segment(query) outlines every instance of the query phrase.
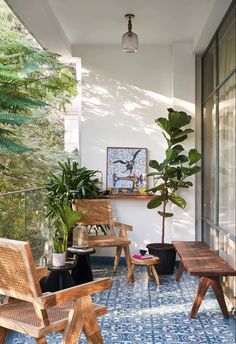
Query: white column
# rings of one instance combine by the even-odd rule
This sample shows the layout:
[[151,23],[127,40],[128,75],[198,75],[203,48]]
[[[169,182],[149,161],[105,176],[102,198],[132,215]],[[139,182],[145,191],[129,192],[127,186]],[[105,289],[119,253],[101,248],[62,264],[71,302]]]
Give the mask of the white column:
[[81,58],[72,58],[62,62],[67,63],[74,65],[76,72],[77,88],[77,92],[78,92],[76,97],[71,99],[71,104],[67,105],[65,114],[64,119],[64,147],[65,151],[69,152],[73,152],[75,149],[80,150],[80,128],[81,106]]

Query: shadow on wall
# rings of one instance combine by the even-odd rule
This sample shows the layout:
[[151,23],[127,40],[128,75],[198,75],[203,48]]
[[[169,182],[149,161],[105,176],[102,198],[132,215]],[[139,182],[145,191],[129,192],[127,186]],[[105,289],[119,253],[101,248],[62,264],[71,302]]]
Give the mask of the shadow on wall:
[[[82,164],[89,168],[101,170],[106,176],[106,149],[108,146],[121,147],[146,147],[148,150],[148,159],[154,159],[158,160],[163,159],[165,155],[166,143],[160,129],[155,123],[156,118],[167,114],[166,108],[172,107],[185,111],[192,115],[194,114],[194,104],[162,95],[152,91],[143,89],[98,73],[83,69],[82,72],[82,104],[81,127],[81,156]],[[146,209],[146,201],[129,200],[125,202],[114,201],[114,211],[118,214],[119,221],[133,225],[136,230],[129,235],[132,242],[132,251],[136,250],[136,247],[140,247],[149,242],[158,242],[160,238],[161,217],[154,211]],[[174,226],[174,232],[179,229],[181,235],[191,238],[194,232],[194,225],[193,221],[194,215],[194,188],[189,194],[188,207],[181,213],[177,211],[176,221],[180,218],[179,226]],[[167,241],[172,241],[173,235],[173,226],[172,219],[168,222],[167,237]],[[191,136],[186,147],[188,149],[194,147],[194,135]],[[153,184],[151,180],[148,188]],[[194,120],[191,125],[194,127]]]
[[166,108],[175,106],[187,112],[192,115],[194,112],[194,104],[178,99],[170,98],[148,90],[145,90],[93,72],[86,69],[82,69],[82,96],[81,137],[82,143],[81,150],[87,149],[96,151],[101,153],[105,153],[105,147],[114,145],[115,146],[142,146],[147,147],[155,159],[163,159],[166,146],[160,128],[154,123],[157,117],[163,116],[167,113]]

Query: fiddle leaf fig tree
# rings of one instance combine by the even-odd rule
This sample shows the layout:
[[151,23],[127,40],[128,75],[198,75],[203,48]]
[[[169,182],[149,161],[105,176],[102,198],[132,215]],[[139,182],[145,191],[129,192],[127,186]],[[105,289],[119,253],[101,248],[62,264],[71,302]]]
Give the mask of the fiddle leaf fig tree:
[[199,172],[201,168],[195,165],[201,158],[201,154],[195,149],[190,149],[187,153],[181,143],[187,139],[189,134],[195,132],[189,128],[184,128],[191,122],[191,116],[181,111],[176,111],[170,108],[168,110],[168,118],[163,118],[161,117],[155,120],[156,124],[161,127],[167,143],[167,148],[165,152],[165,158],[163,162],[158,162],[155,160],[149,160],[149,166],[156,171],[151,173],[147,176],[153,176],[154,182],[154,187],[148,190],[155,194],[149,202],[147,206],[150,209],[159,208],[161,205],[163,209],[157,212],[162,218],[162,244],[164,244],[165,230],[165,221],[166,217],[172,217],[173,213],[167,211],[167,206],[169,202],[174,204],[181,208],[186,208],[186,202],[178,193],[179,189],[183,188],[187,189],[193,186],[192,182],[188,180],[189,177]]

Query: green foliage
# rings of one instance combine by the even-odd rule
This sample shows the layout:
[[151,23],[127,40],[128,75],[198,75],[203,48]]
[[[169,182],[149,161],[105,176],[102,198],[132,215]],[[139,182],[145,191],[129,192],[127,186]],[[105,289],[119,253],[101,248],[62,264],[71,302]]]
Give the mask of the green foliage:
[[59,162],[59,166],[56,173],[49,173],[49,177],[45,187],[48,189],[49,203],[50,204],[56,201],[62,204],[66,201],[70,205],[73,199],[95,199],[101,197],[101,192],[98,187],[100,183],[95,174],[99,171],[90,170],[85,167],[80,167],[79,163],[75,161],[71,162],[69,158],[68,161],[63,163]]
[[48,238],[48,224],[45,218],[46,213],[44,205],[46,200],[46,194],[45,190],[34,191],[22,193],[18,192],[6,195],[0,195],[0,237],[2,237],[17,240],[29,241],[35,261],[41,258],[44,253],[45,242]]
[[48,216],[52,218],[52,220],[56,222],[56,228],[53,237],[53,245],[55,253],[62,253],[67,251],[68,236],[74,225],[80,220],[83,213],[82,211],[73,211],[67,203],[65,202],[62,204],[54,202],[47,205],[49,210]]
[[[64,110],[65,104],[70,102],[71,97],[75,96],[77,88],[74,69],[59,63],[59,55],[43,50],[15,16],[3,0],[0,0],[0,171],[1,175],[0,182],[0,191],[10,191],[18,189],[23,189],[41,186],[44,182],[48,172],[54,168],[59,160],[64,162],[70,155],[64,152],[63,141],[64,137],[63,126],[63,117],[59,109]],[[23,153],[20,157],[17,153]]]
[[9,126],[22,125],[29,119],[25,116],[30,116],[36,109],[49,106],[48,102],[54,97],[60,98],[60,104],[63,108],[72,95],[76,95],[76,85],[73,70],[58,62],[58,55],[29,45],[21,40],[17,41],[5,40],[0,40],[0,109],[1,113],[0,118],[0,148],[15,152],[21,153],[28,150],[18,144],[14,145],[12,141],[6,138],[6,136],[13,136],[14,131],[9,130],[4,132],[4,127]]
[[182,128],[190,123],[192,117],[183,112],[179,112],[172,109],[168,109],[168,118],[158,118],[155,122],[164,130],[163,134],[166,140],[168,147],[166,150],[166,156],[163,162],[160,163],[155,160],[150,160],[149,165],[152,168],[157,171],[148,174],[154,178],[154,187],[148,190],[157,193],[149,202],[147,206],[150,209],[157,208],[162,205],[163,210],[157,212],[163,218],[162,225],[162,243],[164,243],[165,225],[165,218],[173,216],[173,214],[166,211],[167,204],[171,202],[179,207],[183,209],[186,207],[186,201],[176,193],[180,188],[188,188],[193,186],[192,182],[185,179],[197,173],[202,169],[198,166],[192,166],[201,159],[201,154],[196,149],[192,149],[186,154],[179,154],[184,152],[184,147],[178,143],[185,141],[189,134],[193,132],[193,130],[188,128]]

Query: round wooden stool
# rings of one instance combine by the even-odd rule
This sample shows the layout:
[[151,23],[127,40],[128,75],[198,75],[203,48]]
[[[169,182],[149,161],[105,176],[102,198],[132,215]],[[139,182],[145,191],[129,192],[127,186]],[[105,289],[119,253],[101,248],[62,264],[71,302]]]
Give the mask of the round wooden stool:
[[160,259],[157,257],[140,259],[136,259],[132,257],[131,258],[131,266],[129,270],[127,278],[127,282],[134,281],[134,273],[135,265],[143,265],[147,267],[147,273],[148,281],[152,272],[158,286],[160,285],[160,280],[154,265],[158,264],[160,263]]

